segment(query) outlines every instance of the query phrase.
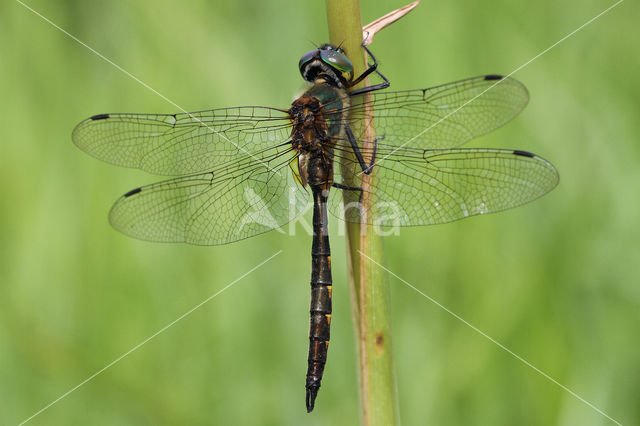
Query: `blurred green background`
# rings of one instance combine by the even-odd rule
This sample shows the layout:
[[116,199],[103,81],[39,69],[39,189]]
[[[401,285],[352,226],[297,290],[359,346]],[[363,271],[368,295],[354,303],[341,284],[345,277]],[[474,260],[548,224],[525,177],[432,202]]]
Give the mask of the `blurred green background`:
[[[0,8],[0,424],[19,423],[278,250],[283,253],[32,420],[33,425],[222,424],[247,425],[354,425],[358,423],[358,388],[341,223],[331,219],[334,280],[332,346],[315,413],[304,411],[304,376],[306,369],[311,238],[298,226],[296,236],[271,233],[226,246],[212,248],[150,243],[130,239],[109,228],[106,215],[113,201],[125,191],[160,178],[102,163],[81,152],[71,142],[71,131],[84,117],[103,112],[178,112],[174,107],[16,2],[5,1]],[[531,103],[513,123],[468,145],[531,150],[553,162],[561,174],[560,187],[533,203],[511,211],[434,227],[406,229],[385,241],[387,267],[621,423],[640,424],[640,104],[637,3],[628,0],[514,75],[530,89]],[[327,39],[324,3],[291,1],[28,1],[29,5],[188,111],[238,105],[288,106],[301,84],[296,65],[301,55]],[[406,425],[604,425],[613,423],[394,278],[390,278],[394,330],[393,343],[402,421]],[[602,1],[565,1],[513,2],[460,0],[452,2],[425,2],[413,13],[377,36],[372,47],[395,90],[421,88],[485,73],[509,73],[613,3]],[[405,3],[401,2],[361,1],[364,24]]]

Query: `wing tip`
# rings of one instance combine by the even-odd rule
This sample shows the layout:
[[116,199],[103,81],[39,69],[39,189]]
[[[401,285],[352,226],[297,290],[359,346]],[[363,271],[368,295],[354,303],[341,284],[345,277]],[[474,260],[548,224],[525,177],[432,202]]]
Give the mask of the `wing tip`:
[[487,81],[497,80],[501,80],[505,78],[506,77],[498,74],[489,74],[484,76],[484,79]]
[[75,126],[72,132],[72,139],[74,143],[82,149],[87,150],[82,146],[84,145],[82,140],[83,134],[86,130],[86,126],[90,123],[94,121],[102,120],[110,118],[111,114],[102,113],[104,114],[97,114],[90,117],[84,120]]

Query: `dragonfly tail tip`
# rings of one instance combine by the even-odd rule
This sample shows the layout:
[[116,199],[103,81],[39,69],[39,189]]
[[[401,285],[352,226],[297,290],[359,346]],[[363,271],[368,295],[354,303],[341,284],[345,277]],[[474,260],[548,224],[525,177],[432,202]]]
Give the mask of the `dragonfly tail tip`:
[[306,393],[306,403],[307,413],[311,413],[313,411],[318,390],[318,388],[307,388]]

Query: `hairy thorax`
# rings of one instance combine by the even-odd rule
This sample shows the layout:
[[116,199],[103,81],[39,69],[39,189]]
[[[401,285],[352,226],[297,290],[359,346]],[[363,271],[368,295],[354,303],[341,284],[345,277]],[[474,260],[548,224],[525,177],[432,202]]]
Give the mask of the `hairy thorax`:
[[344,90],[338,89],[322,84],[315,84],[300,97],[294,101],[290,109],[293,127],[292,132],[292,146],[298,154],[298,170],[302,185],[328,190],[333,182],[333,149],[338,139],[344,137],[343,115],[347,112],[343,112],[349,104],[349,99]]

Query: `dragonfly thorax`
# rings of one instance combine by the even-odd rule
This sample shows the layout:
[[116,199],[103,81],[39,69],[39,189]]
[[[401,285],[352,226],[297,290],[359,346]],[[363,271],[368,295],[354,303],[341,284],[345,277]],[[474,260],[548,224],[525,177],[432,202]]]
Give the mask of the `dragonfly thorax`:
[[293,102],[289,112],[292,119],[293,128],[292,131],[292,137],[302,129],[312,129],[316,126],[320,132],[325,132],[319,112],[322,106],[320,99],[307,93],[305,93]]
[[334,143],[331,139],[330,129],[327,125],[327,118],[322,112],[322,104],[319,99],[308,92],[294,101],[289,111],[293,122],[291,138],[293,147],[298,153],[298,175],[303,186],[310,185],[311,187],[318,186],[325,187],[333,182],[333,156],[332,151]]

